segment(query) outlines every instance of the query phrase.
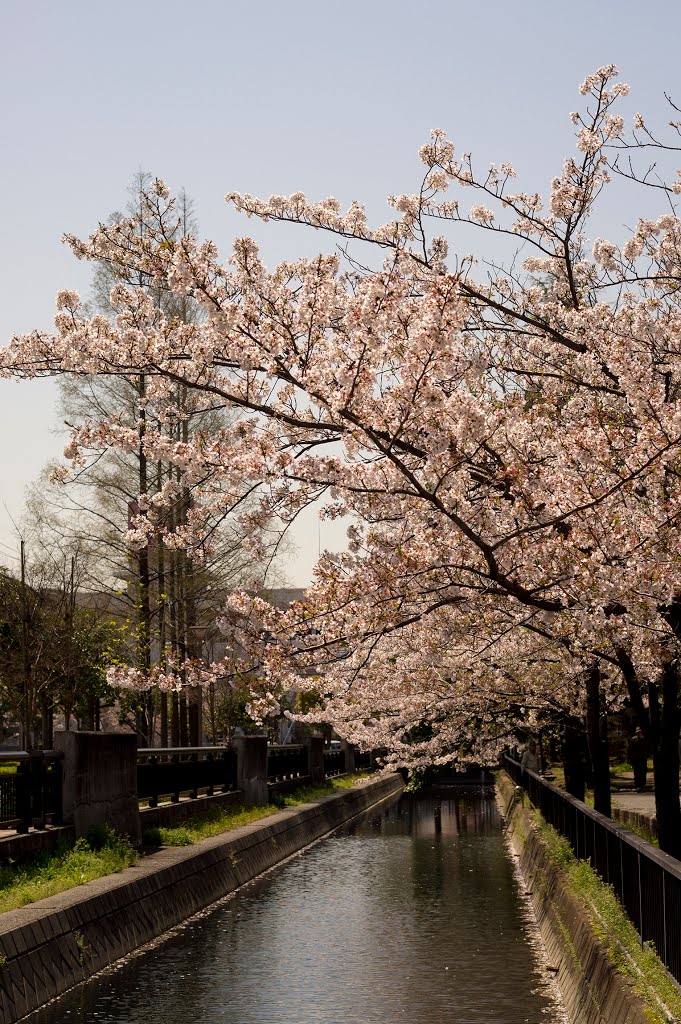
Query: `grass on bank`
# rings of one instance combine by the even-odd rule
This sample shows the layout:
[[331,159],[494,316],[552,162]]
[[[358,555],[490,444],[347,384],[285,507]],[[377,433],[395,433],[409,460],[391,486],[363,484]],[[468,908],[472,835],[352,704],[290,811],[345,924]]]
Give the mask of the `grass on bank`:
[[270,815],[283,808],[295,806],[315,800],[352,787],[361,779],[368,777],[369,772],[357,772],[344,776],[331,779],[322,785],[302,787],[287,795],[275,796],[270,804],[263,807],[246,808],[241,805],[232,805],[222,808],[216,808],[208,815],[187,819],[182,825],[174,827],[162,827],[146,829],[143,834],[144,845],[155,846],[188,846],[208,838],[253,822]]
[[610,885],[605,884],[588,862],[577,860],[568,842],[542,818],[538,811],[533,811],[534,819],[552,861],[562,869],[567,876],[569,888],[586,909],[594,931],[603,942],[613,962],[620,972],[630,978],[638,994],[644,1001],[651,1024],[672,1024],[681,1020],[681,993],[656,953],[653,944],[649,942],[642,944],[634,927]]
[[[117,834],[108,826],[97,826],[90,829],[86,837],[79,838],[73,846],[62,845],[29,861],[18,863],[12,860],[0,865],[0,912],[10,911],[68,890],[101,877],[119,872],[137,863],[140,855],[125,838]],[[189,819],[181,827],[149,830],[145,833],[144,842],[150,845],[185,846],[265,817],[284,807],[295,806],[349,788],[370,774],[364,771],[336,778],[323,785],[302,788],[264,807],[248,808],[238,805],[217,809],[210,817]]]
[[19,864],[11,861],[0,866],[0,912],[9,911],[57,894],[108,874],[116,873],[136,863],[140,857],[126,838],[117,835],[108,825],[91,828],[86,837],[79,838],[73,847],[64,845],[51,852],[46,852],[33,860]]

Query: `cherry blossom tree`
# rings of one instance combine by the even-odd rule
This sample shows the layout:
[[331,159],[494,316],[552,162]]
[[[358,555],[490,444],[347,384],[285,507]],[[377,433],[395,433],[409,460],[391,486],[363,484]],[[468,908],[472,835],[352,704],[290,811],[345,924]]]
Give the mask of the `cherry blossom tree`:
[[[159,288],[199,303],[203,319],[191,325],[163,312],[144,290],[118,284],[110,295],[117,319],[85,315],[74,291],[59,292],[55,333],[16,337],[2,357],[6,374],[145,374],[147,423],[163,419],[178,384],[246,413],[239,421],[181,444],[147,424],[143,442],[150,458],[171,462],[200,498],[164,540],[200,556],[211,548],[207,524],[217,511],[242,512],[247,541],[257,550],[257,531],[276,518],[288,520],[323,495],[326,517],[349,517],[350,551],[321,561],[307,597],[283,617],[244,595],[231,603],[259,640],[260,683],[253,704],[267,711],[283,689],[323,684],[324,714],[346,735],[429,759],[489,749],[517,713],[551,707],[599,716],[601,703],[625,692],[652,746],[661,848],[681,854],[678,747],[681,596],[678,535],[681,423],[679,295],[681,223],[675,214],[681,179],[635,165],[653,147],[658,160],[672,152],[636,113],[629,129],[619,111],[629,92],[611,64],[584,79],[581,111],[571,115],[577,147],[552,182],[547,196],[515,189],[515,169],[506,162],[481,171],[438,129],[419,153],[424,169],[418,192],[388,198],[395,215],[373,228],[359,203],[343,212],[335,199],[230,194],[227,201],[248,216],[306,224],[341,241],[341,253],[281,264],[268,273],[252,239],[237,239],[226,265],[213,244],[179,233],[175,204],[161,180],[143,198],[154,231],[141,235],[135,216],[101,227],[87,240],[67,238],[77,257],[151,276]],[[611,195],[627,187],[662,205],[658,215],[641,218],[618,243],[588,233]],[[89,421],[75,430],[67,454],[76,467],[89,447],[106,445],[131,451],[140,442],[138,429],[110,421]],[[173,496],[162,493],[141,508],[126,538],[138,548],[163,527],[162,508]],[[450,250],[460,231],[477,231],[476,256]],[[244,494],[260,496],[257,508],[245,507]]]

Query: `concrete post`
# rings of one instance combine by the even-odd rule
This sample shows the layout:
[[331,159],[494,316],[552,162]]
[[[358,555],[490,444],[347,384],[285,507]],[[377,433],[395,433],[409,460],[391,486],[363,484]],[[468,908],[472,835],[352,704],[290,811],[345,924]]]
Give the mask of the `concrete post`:
[[233,738],[232,743],[237,753],[237,788],[243,791],[245,803],[250,806],[265,806],[269,801],[267,777],[267,736],[238,736]]
[[65,824],[73,824],[77,836],[85,835],[91,825],[108,824],[119,833],[127,835],[136,846],[141,842],[141,829],[137,788],[137,742],[134,734],[105,734],[97,732],[56,731],[54,735],[55,749],[63,752],[63,815]]
[[355,772],[355,747],[347,741],[343,740],[341,745],[344,753],[344,767],[346,772]]
[[311,781],[313,785],[321,784],[325,781],[323,736],[308,736],[305,741],[308,753],[308,772],[311,777]]

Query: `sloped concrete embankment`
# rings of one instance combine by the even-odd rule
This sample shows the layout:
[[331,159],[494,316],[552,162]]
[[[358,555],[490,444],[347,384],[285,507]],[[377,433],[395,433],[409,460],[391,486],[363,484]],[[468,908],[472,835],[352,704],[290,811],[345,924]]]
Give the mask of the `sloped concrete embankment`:
[[191,848],[163,848],[129,869],[0,916],[0,1021],[12,1024],[37,1008],[170,929],[354,817],[401,792],[404,784],[399,775],[389,775],[315,802],[278,812],[254,824],[208,839]]
[[605,946],[595,933],[586,912],[574,894],[569,891],[564,873],[550,858],[547,848],[536,829],[528,808],[517,806],[515,786],[505,773],[499,772],[497,778],[497,800],[508,825],[509,838],[528,892],[531,896],[534,911],[548,956],[549,967],[557,969],[557,980],[571,1024],[648,1024],[649,1018],[630,981],[618,971]]

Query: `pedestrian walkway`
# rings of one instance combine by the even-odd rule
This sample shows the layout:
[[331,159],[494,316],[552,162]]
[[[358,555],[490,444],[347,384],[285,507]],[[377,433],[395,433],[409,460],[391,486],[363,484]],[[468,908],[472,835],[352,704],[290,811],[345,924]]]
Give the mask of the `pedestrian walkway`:
[[654,835],[656,834],[656,813],[654,793],[652,787],[652,772],[648,772],[648,785],[645,791],[641,792],[637,791],[634,786],[634,777],[632,771],[623,771],[611,774],[612,791],[612,815],[614,819],[624,826],[637,830],[637,826]]
[[650,817],[655,817],[655,800],[653,792],[646,792],[640,793],[635,791],[629,792],[617,791],[613,791],[612,796],[612,802],[614,806]]

